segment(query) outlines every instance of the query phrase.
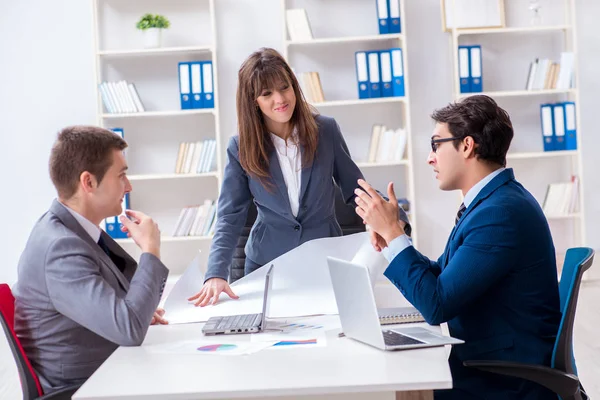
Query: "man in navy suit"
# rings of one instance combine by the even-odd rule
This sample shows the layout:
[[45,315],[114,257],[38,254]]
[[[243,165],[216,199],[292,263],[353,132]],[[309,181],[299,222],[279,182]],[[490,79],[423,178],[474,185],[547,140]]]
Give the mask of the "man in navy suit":
[[447,322],[451,335],[464,340],[465,344],[453,347],[449,360],[455,389],[435,392],[435,399],[556,399],[555,395],[537,384],[521,379],[503,376],[464,367],[463,362],[469,360],[500,360],[530,363],[549,366],[560,319],[555,251],[547,221],[537,201],[514,177],[512,169],[506,168],[506,154],[513,136],[513,128],[508,114],[487,96],[476,95],[436,111],[431,115],[436,124],[431,141],[431,151],[427,161],[433,168],[441,190],[461,190],[464,197],[444,252],[437,261],[430,260],[412,247],[397,216],[397,203],[392,184],[388,186],[389,202],[385,200],[364,181],[358,181],[363,190],[357,189],[357,212],[371,228],[373,245],[391,261],[384,274],[423,315],[430,325]]

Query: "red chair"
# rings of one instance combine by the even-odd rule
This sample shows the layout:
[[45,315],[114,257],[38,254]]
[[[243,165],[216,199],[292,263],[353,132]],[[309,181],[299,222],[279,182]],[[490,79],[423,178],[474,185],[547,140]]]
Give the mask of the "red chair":
[[62,400],[71,399],[72,396],[80,386],[70,386],[48,394],[44,396],[42,388],[36,373],[26,355],[14,330],[14,320],[15,300],[10,288],[7,284],[0,284],[0,323],[13,355],[18,369],[24,400]]

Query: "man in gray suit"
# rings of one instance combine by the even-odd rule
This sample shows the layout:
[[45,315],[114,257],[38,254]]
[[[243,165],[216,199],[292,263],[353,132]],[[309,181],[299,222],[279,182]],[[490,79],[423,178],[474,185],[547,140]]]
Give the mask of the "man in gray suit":
[[50,176],[59,196],[47,212],[37,221],[18,264],[18,281],[13,290],[15,297],[15,329],[46,393],[65,386],[83,383],[110,355],[118,346],[136,346],[141,344],[151,323],[166,323],[161,312],[156,311],[169,271],[160,260],[160,232],[155,222],[143,213],[127,210],[129,218],[119,217],[125,229],[142,251],[139,265],[110,237],[98,227],[102,219],[121,214],[124,195],[132,190],[126,175],[127,166],[123,152],[128,143],[112,132],[101,128],[86,126],[76,126],[63,129],[58,135],[50,156]]

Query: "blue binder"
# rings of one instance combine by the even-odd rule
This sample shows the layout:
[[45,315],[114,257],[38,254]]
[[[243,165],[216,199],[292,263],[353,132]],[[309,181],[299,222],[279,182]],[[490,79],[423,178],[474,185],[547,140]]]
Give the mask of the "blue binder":
[[367,56],[365,51],[359,51],[355,53],[356,74],[358,86],[358,98],[361,99],[369,98],[369,80],[368,69]]
[[565,137],[566,135],[565,144],[565,150],[577,150],[577,138],[576,115],[575,102],[564,102],[565,112]]
[[470,91],[473,93],[478,93],[483,91],[482,82],[482,57],[481,46],[477,45],[475,46],[470,46],[470,74],[471,80]]
[[544,151],[554,151],[554,122],[552,104],[542,104],[540,107],[541,124],[542,130],[543,145]]
[[204,101],[202,89],[202,73],[201,62],[190,62],[191,86],[191,102],[192,108],[197,109],[204,108]]
[[189,63],[181,62],[178,64],[179,74],[179,85],[180,93],[181,109],[192,109],[191,92],[190,67]]
[[204,95],[203,104],[204,108],[214,108],[215,101],[214,98],[214,93],[213,84],[214,86],[213,74],[212,61],[206,61],[202,63],[202,88]]
[[469,46],[458,46],[458,70],[460,86],[460,93],[471,93],[471,79],[470,68],[471,64],[470,59],[470,50]]
[[389,16],[389,0],[376,0],[377,12],[379,27],[379,34],[385,34],[389,33],[389,28],[388,24]]
[[558,151],[566,149],[566,145],[565,140],[566,139],[565,132],[565,109],[563,103],[559,103],[552,106],[553,111],[554,127],[554,136],[553,134],[554,141],[554,145],[553,150]]
[[393,86],[392,69],[391,58],[391,54],[389,50],[383,50],[379,52],[379,61],[381,72],[381,91],[382,97],[394,97]]
[[390,48],[392,66],[393,88],[393,97],[401,97],[405,96],[404,74],[403,69],[403,63],[402,48]]
[[369,98],[377,98],[381,97],[381,73],[379,59],[379,51],[368,51],[367,54],[367,58],[369,77]]
[[393,34],[394,33],[401,33],[400,5],[398,0],[389,0],[389,12],[388,25],[389,33]]

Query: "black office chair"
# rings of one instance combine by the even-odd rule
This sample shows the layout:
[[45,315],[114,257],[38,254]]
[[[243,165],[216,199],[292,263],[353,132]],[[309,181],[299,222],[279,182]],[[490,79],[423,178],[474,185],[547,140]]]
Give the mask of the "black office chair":
[[[244,248],[246,244],[252,227],[256,219],[257,215],[256,205],[252,202],[248,212],[248,216],[235,250],[231,268],[229,282],[232,283],[244,276],[245,253]],[[365,227],[360,217],[355,212],[353,205],[347,205],[343,200],[341,192],[338,188],[335,198],[335,207],[336,217],[344,235],[348,235],[365,231]]]
[[562,316],[552,356],[551,367],[519,363],[490,360],[480,361],[464,361],[465,366],[499,374],[526,379],[537,383],[553,391],[563,400],[584,400],[589,399],[578,378],[573,351],[572,335],[578,297],[583,273],[592,266],[594,255],[594,250],[587,248],[572,248],[567,251],[564,264],[559,287]]

